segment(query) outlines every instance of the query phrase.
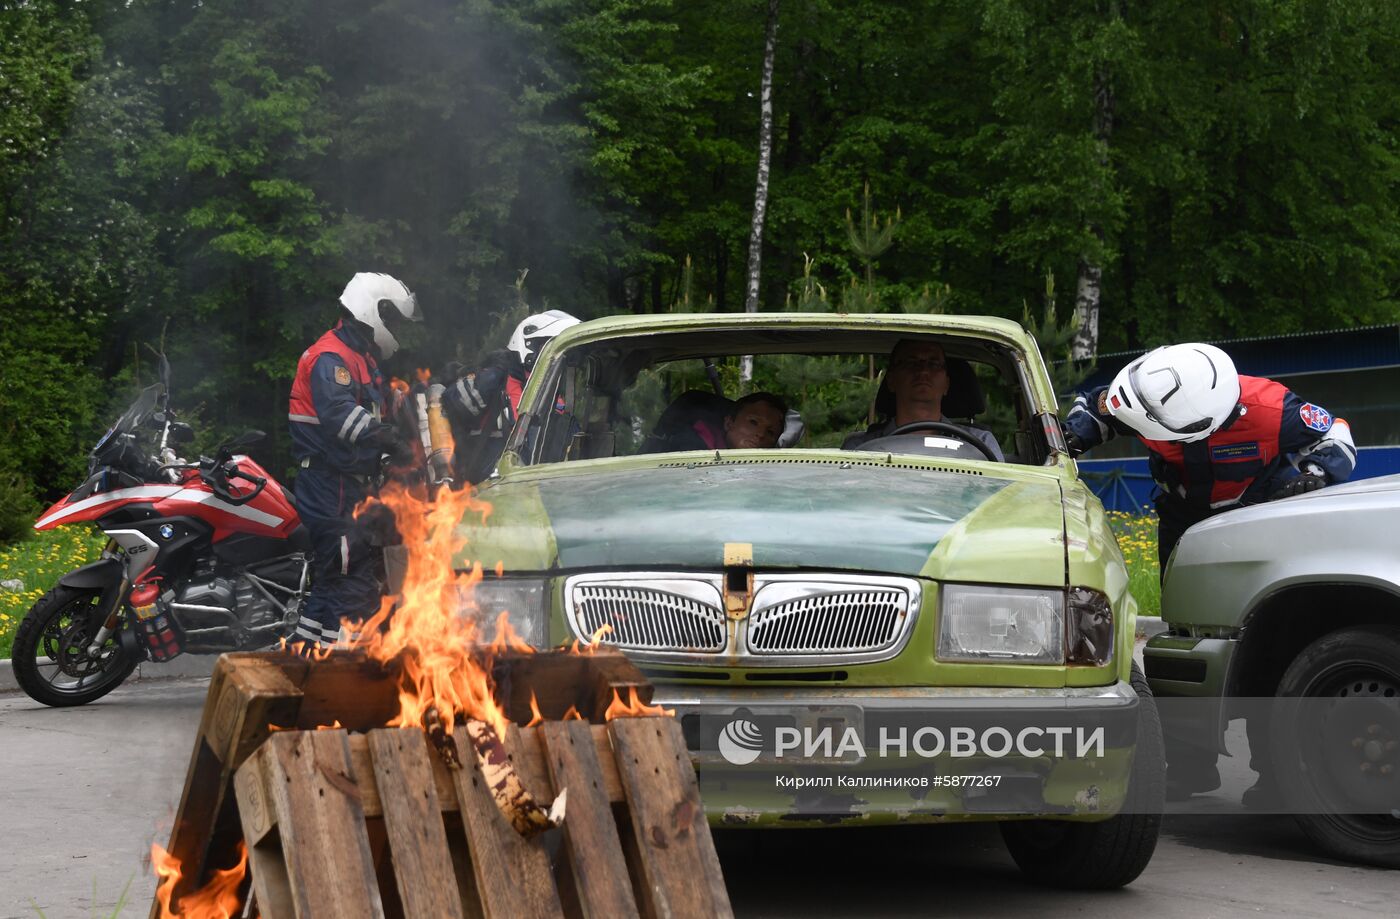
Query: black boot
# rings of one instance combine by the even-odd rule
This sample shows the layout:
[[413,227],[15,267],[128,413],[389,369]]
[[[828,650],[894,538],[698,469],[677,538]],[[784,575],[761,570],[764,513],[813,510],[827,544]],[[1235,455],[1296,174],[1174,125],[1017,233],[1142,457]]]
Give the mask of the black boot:
[[1188,761],[1180,765],[1168,765],[1165,792],[1165,797],[1168,802],[1184,801],[1194,794],[1209,792],[1219,788],[1221,783],[1219,772],[1214,763],[1208,764]]
[[1278,786],[1269,775],[1260,775],[1255,784],[1243,792],[1241,802],[1246,809],[1266,811],[1279,809],[1283,803]]

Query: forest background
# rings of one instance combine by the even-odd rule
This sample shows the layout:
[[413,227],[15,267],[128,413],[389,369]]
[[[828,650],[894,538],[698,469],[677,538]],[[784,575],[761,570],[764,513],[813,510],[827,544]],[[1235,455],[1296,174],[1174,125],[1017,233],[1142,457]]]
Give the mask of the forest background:
[[502,318],[527,303],[583,316],[682,309],[743,310],[760,141],[760,84],[769,14],[775,12],[771,167],[758,308],[930,309],[1040,319],[1048,276],[1057,279],[1065,320],[1088,268],[1101,275],[1100,352],[1181,340],[1284,333],[1396,320],[1400,257],[1400,4],[1385,1],[1223,0],[1129,4],[1116,0],[515,0],[0,0],[0,517],[18,518],[77,483],[93,439],[152,370],[143,343],[162,341],[174,365],[175,400],[210,439],[254,427],[274,435],[261,457],[286,466],[286,397],[298,354],[335,320],[337,295],[354,270],[386,271],[408,281],[428,313],[433,345],[417,362],[429,366],[501,345]]

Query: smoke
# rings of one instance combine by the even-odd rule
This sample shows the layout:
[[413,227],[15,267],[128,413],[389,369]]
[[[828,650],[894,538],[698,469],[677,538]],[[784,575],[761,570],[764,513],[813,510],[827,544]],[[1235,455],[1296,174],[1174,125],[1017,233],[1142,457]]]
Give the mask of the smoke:
[[572,307],[586,286],[572,249],[589,224],[572,181],[588,152],[576,106],[570,106],[571,63],[556,41],[556,23],[531,21],[532,7],[498,0],[460,3],[407,0],[388,4],[315,4],[342,9],[325,65],[336,124],[326,155],[337,163],[335,181],[324,183],[322,193],[350,226],[364,231],[344,255],[347,270],[391,270],[418,292],[432,336],[429,350],[414,359],[429,366],[503,344],[480,341],[498,314],[517,305],[515,282],[521,269],[530,269],[529,298]]
[[[131,139],[146,157],[114,194],[159,229],[147,248],[156,264],[132,289],[129,309],[107,317],[106,371],[130,382],[135,344],[165,340],[179,407],[200,408],[198,419],[221,436],[256,427],[273,435],[263,452],[275,465],[286,460],[285,406],[298,354],[337,319],[337,297],[354,271],[384,271],[403,279],[418,295],[428,326],[427,346],[405,361],[430,368],[498,346],[502,314],[553,305],[587,316],[604,293],[582,242],[597,234],[600,218],[577,184],[590,151],[573,59],[559,35],[584,4],[520,3],[509,0],[184,0],[135,2],[95,14],[94,29],[104,43],[103,69],[122,68],[149,91],[156,113],[141,137]],[[106,114],[85,112],[89,130],[102,130]],[[529,269],[528,289],[515,287],[522,270]],[[130,394],[113,392],[114,404],[123,405]]]

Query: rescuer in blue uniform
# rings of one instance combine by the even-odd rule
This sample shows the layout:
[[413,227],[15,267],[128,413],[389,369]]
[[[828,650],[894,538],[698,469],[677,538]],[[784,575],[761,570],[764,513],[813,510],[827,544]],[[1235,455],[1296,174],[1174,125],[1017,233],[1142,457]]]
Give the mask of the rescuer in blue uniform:
[[[1119,434],[1136,435],[1149,450],[1149,467],[1160,490],[1154,499],[1158,515],[1159,561],[1163,571],[1176,543],[1191,525],[1233,508],[1292,496],[1347,480],[1356,465],[1356,451],[1348,424],[1269,379],[1239,375],[1227,353],[1209,344],[1193,343],[1159,347],[1128,364],[1109,385],[1079,396],[1064,423],[1069,452],[1075,456]],[[1176,801],[1220,786],[1216,752],[1167,737],[1167,798]],[[1266,723],[1255,717],[1245,719],[1253,769],[1260,775],[1256,784],[1244,793],[1243,803],[1248,807],[1267,806],[1276,800]]]
[[470,372],[459,364],[449,364],[446,369],[447,388],[443,396],[443,404],[453,428],[455,444],[454,471],[458,481],[476,484],[491,476],[503,451],[505,440],[511,431],[524,387],[544,346],[557,335],[581,321],[562,310],[552,309],[525,317],[515,328],[506,348],[486,355],[476,369]]
[[379,363],[398,352],[405,327],[423,320],[414,296],[402,282],[386,274],[357,273],[341,294],[342,319],[301,355],[290,395],[289,416],[293,452],[301,467],[293,485],[298,511],[312,538],[315,556],[314,580],[295,635],[303,642],[322,647],[333,645],[340,634],[342,619],[363,619],[377,611],[381,590],[365,529],[354,520],[354,508],[377,491],[382,458],[387,454],[393,464],[412,462],[412,448],[384,418],[390,393]]
[[1348,424],[1319,406],[1304,401],[1281,384],[1265,378],[1238,375],[1228,354],[1211,344],[1193,343],[1159,347],[1128,364],[1109,385],[1079,396],[1065,421],[1066,441],[1075,456],[1119,434],[1136,435],[1149,450],[1149,468],[1160,489],[1154,501],[1159,515],[1159,563],[1164,570],[1174,545],[1189,526],[1232,508],[1278,499],[1347,480],[1355,467],[1356,452]]

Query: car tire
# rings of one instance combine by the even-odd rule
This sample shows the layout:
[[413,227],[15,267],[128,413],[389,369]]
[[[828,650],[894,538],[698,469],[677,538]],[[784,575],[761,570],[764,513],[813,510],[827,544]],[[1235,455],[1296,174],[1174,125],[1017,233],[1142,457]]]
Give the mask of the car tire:
[[[1271,757],[1283,803],[1311,841],[1329,854],[1340,859],[1391,868],[1400,867],[1400,765],[1400,724],[1395,707],[1400,698],[1400,628],[1389,626],[1348,627],[1322,637],[1305,648],[1287,668],[1276,691],[1276,697],[1331,698],[1377,698],[1375,723],[1359,731],[1345,730],[1351,718],[1342,719],[1343,711],[1334,710],[1332,719],[1314,707],[1276,705],[1270,719],[1269,742]],[[1389,802],[1390,812],[1336,813],[1351,803]],[[1364,768],[1368,777],[1359,788],[1350,777]],[[1334,781],[1334,769],[1345,770],[1347,785]],[[1303,744],[1302,738],[1322,738],[1320,743]],[[1375,736],[1365,735],[1374,726]],[[1344,735],[1359,734],[1349,741]]]
[[1107,820],[1092,822],[1040,820],[1006,822],[1000,825],[1007,849],[1025,876],[1036,883],[1063,889],[1087,890],[1119,888],[1134,881],[1148,865],[1157,844],[1163,804],[1165,768],[1163,739],[1160,718],[1152,693],[1138,666],[1132,666],[1131,682],[1139,697],[1138,734],[1125,811]]

